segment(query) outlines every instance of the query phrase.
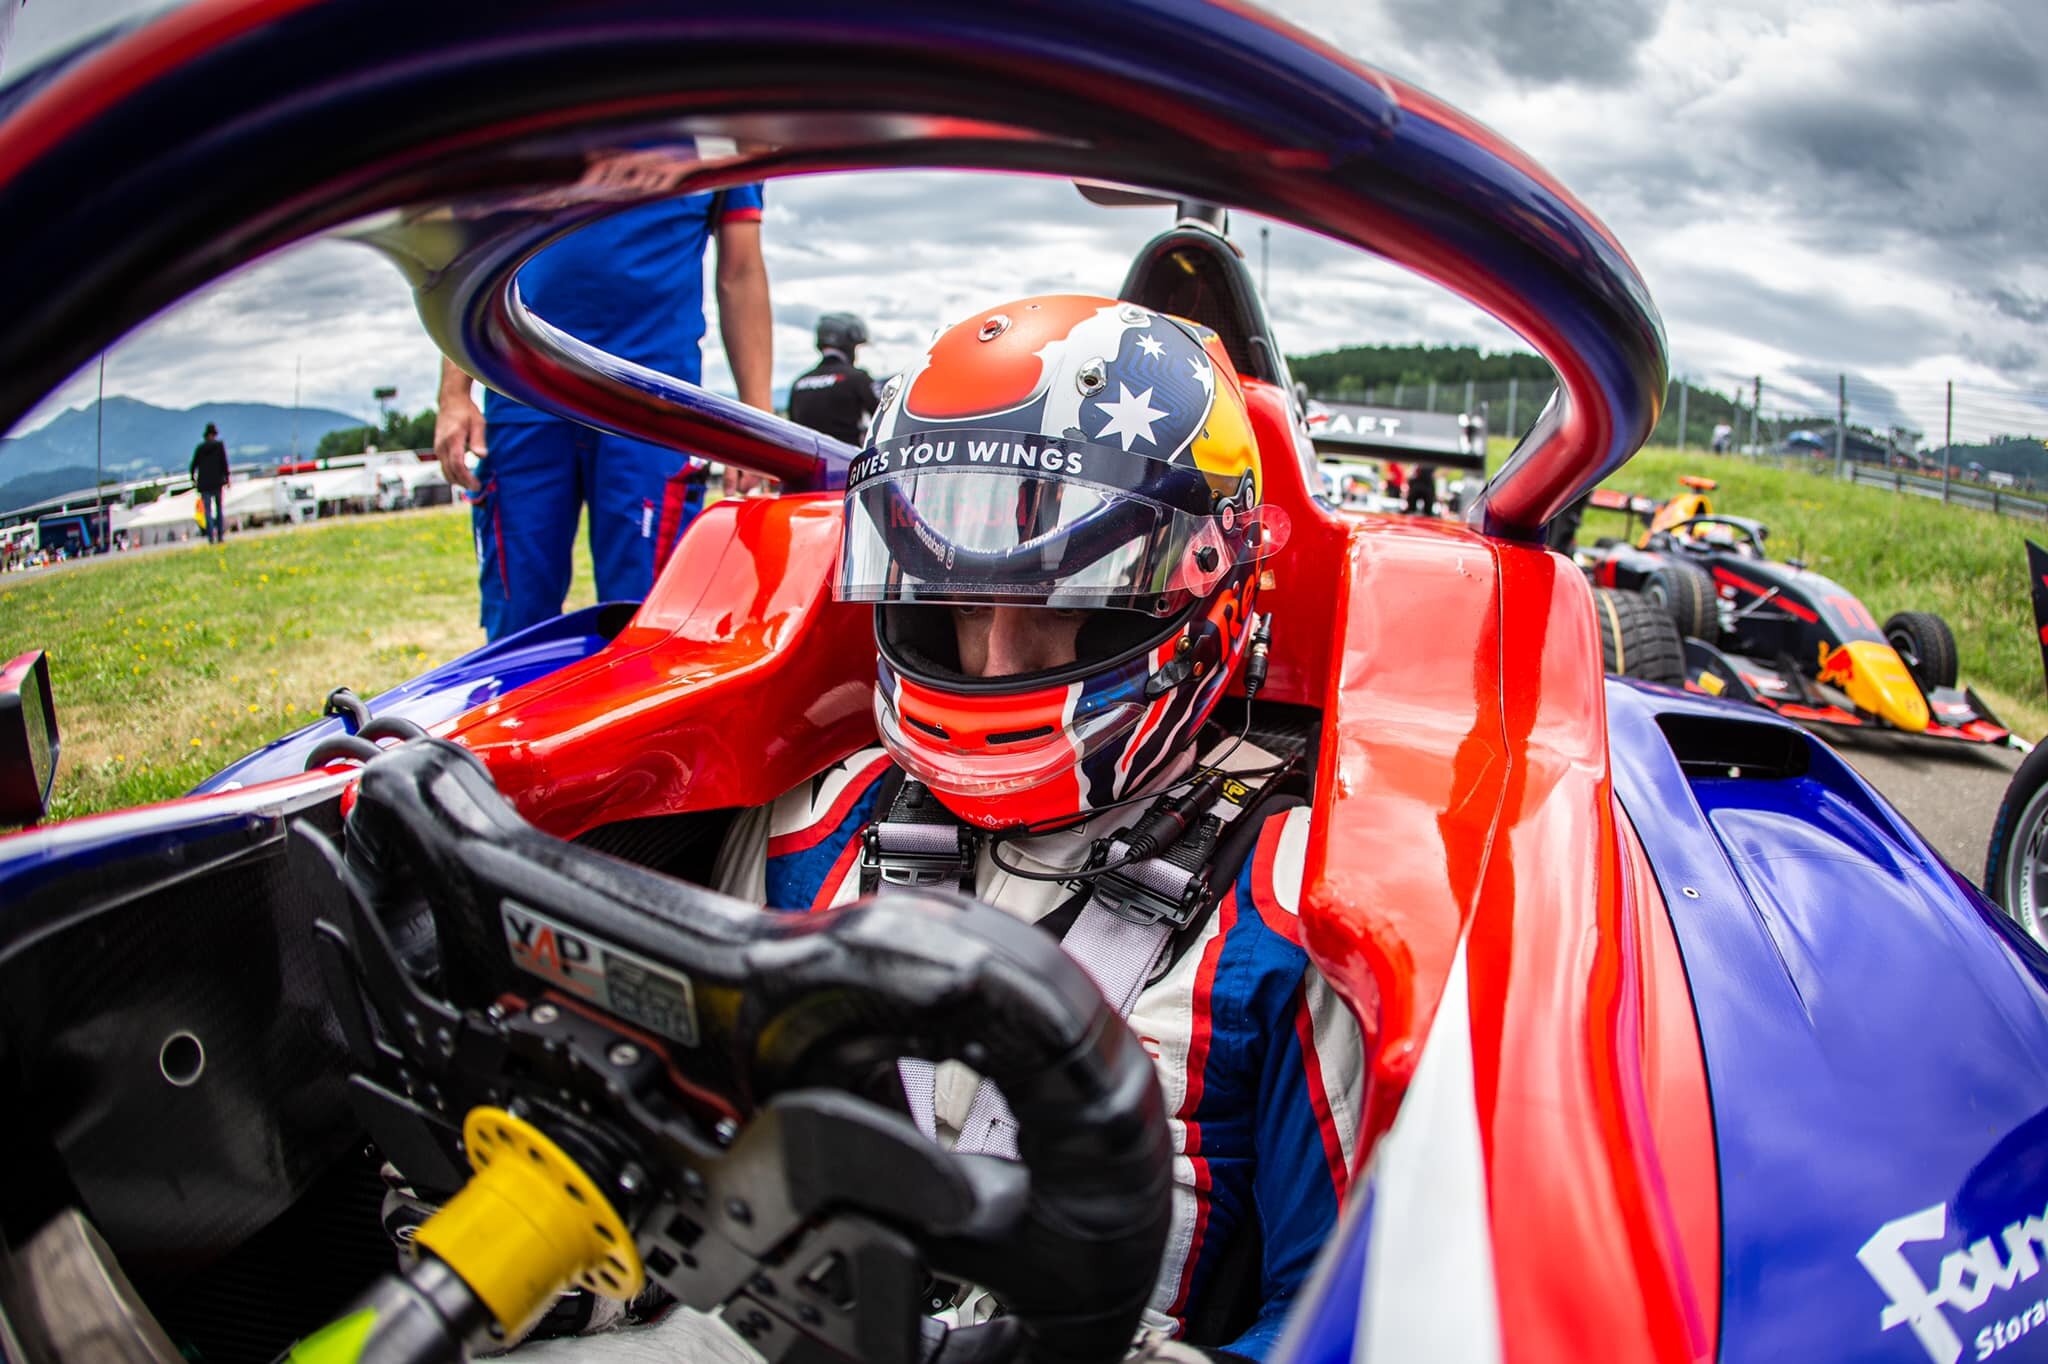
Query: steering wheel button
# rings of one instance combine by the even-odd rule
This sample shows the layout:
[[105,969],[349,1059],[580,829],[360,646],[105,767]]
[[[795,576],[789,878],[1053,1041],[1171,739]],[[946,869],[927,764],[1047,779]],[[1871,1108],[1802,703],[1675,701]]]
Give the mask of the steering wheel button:
[[842,1310],[848,1309],[855,1303],[850,1271],[844,1256],[835,1251],[824,1256],[803,1275],[800,1283],[804,1289],[823,1298],[833,1306]]

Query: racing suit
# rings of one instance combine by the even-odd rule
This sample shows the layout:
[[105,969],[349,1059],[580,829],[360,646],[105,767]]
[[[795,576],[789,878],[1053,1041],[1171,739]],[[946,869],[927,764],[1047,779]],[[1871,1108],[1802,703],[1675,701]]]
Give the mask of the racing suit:
[[[1261,1307],[1256,1321],[1234,1341],[1211,1342],[1236,1355],[1262,1359],[1276,1342],[1284,1316],[1336,1218],[1355,1146],[1364,1049],[1352,1014],[1309,962],[1296,918],[1310,811],[1299,805],[1265,818],[1249,858],[1192,940],[1171,949],[1136,999],[1127,1020],[1158,1065],[1175,1152],[1172,1226],[1146,1323],[1176,1333],[1207,1293],[1235,1288],[1215,1279],[1224,1250],[1235,1234],[1254,1230],[1262,1237]],[[768,806],[743,813],[722,849],[716,877],[723,891],[781,910],[806,913],[859,897],[861,833],[870,822],[891,760],[873,747],[836,764]],[[1138,821],[1144,805],[1107,811],[1079,829],[1005,843],[1004,860],[1037,872],[1071,871],[1084,864],[1092,840]],[[984,843],[975,879],[975,896],[1035,923],[1076,898],[1074,885],[1015,878],[995,865]],[[951,1137],[963,1128],[979,1079],[956,1062],[937,1068],[934,1103],[937,1126]],[[1222,763],[1233,772],[1269,766],[1271,757],[1245,744]],[[1229,821],[1241,812],[1225,798],[1210,811]]]
[[792,382],[788,412],[791,420],[851,445],[860,445],[863,439],[863,422],[875,412],[879,402],[873,379],[836,348],[825,348],[817,365]]

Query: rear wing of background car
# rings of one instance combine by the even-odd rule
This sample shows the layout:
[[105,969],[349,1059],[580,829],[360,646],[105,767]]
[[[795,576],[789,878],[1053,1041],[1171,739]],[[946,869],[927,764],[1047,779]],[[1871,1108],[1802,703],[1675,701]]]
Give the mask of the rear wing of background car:
[[1317,454],[1325,458],[1379,458],[1474,470],[1484,472],[1487,438],[1486,416],[1482,413],[1437,413],[1346,403],[1314,403],[1309,408],[1309,431]]
[[1639,494],[1634,494],[1615,489],[1596,488],[1588,496],[1588,505],[1595,509],[1617,511],[1632,519],[1639,519],[1647,529],[1661,504],[1659,500]]

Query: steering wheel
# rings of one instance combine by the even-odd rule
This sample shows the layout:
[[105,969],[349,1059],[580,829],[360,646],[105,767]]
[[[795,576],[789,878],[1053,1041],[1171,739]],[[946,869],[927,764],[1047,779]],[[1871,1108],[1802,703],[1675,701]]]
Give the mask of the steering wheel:
[[[1132,1341],[1164,1250],[1171,1187],[1170,1142],[1155,1068],[1127,1027],[1052,938],[996,909],[951,895],[896,891],[815,915],[776,914],[546,836],[517,815],[467,749],[423,739],[383,753],[365,766],[342,857],[316,830],[294,828],[296,870],[316,895],[340,1024],[361,1064],[358,1108],[386,1155],[427,1192],[461,1181],[455,1125],[479,1105],[511,1110],[570,1155],[617,1209],[651,1278],[690,1306],[719,1307],[770,1360],[1118,1360]],[[951,1152],[922,1135],[908,1117],[860,1094],[893,1088],[896,1059],[963,1060],[995,1082],[1018,1117],[1020,1163]],[[929,1271],[983,1285],[1006,1306],[1007,1316],[951,1335],[927,1319]],[[431,923],[431,954],[419,950],[422,923]]]

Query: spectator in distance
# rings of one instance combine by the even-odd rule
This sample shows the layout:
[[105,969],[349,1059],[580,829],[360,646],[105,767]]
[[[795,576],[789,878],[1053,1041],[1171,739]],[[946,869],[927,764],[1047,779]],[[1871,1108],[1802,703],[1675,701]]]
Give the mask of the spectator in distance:
[[195,449],[188,470],[200,499],[207,537],[210,543],[223,543],[225,536],[225,524],[222,512],[222,494],[230,479],[228,456],[214,423],[205,426],[203,440]]

